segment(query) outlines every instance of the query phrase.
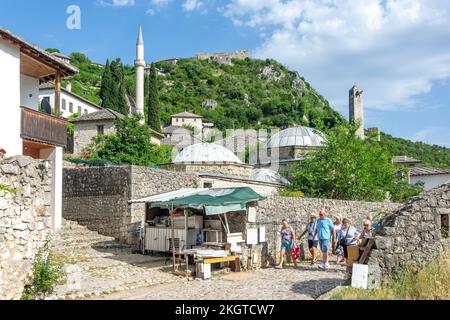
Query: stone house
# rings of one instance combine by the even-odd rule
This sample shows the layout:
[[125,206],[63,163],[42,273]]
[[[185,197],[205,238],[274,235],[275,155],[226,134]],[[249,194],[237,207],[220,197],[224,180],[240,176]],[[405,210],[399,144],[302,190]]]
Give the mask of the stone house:
[[[115,111],[109,109],[105,109],[100,111],[80,116],[69,121],[74,124],[74,154],[80,154],[86,146],[90,144],[93,138],[97,136],[115,133],[115,128],[114,121],[125,118],[125,116]],[[161,145],[162,135],[151,129],[151,137],[150,142],[157,145]]]
[[[103,108],[72,92],[71,85],[69,81],[65,89],[61,88],[60,104],[61,108],[62,117],[67,118],[77,113],[81,115],[84,114],[93,113],[102,110]],[[42,106],[44,102],[54,110],[55,92],[55,88],[54,84],[50,83],[41,85],[39,89],[39,100]]]
[[39,85],[52,81],[55,83],[54,107],[58,115],[61,110],[60,100],[61,94],[61,79],[76,75],[78,69],[64,62],[53,55],[38,47],[29,43],[20,37],[5,29],[0,28],[0,86],[2,94],[2,106],[0,110],[0,148],[4,148],[7,157],[19,155],[29,156],[35,159],[45,160],[45,166],[52,172],[51,195],[52,227],[57,231],[61,225],[62,171],[62,163],[63,149],[67,144],[67,121],[63,118],[39,111]]

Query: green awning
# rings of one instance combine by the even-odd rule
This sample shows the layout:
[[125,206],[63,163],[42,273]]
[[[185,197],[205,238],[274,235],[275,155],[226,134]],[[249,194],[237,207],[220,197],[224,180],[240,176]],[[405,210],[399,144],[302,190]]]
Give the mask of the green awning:
[[247,203],[258,201],[265,199],[264,197],[257,193],[252,188],[246,187],[241,188],[213,189],[204,191],[184,197],[174,199],[170,199],[162,202],[156,202],[152,203],[151,207],[161,207],[165,208],[178,207],[197,209],[204,209],[207,215],[216,215],[228,212],[239,211],[246,210]]

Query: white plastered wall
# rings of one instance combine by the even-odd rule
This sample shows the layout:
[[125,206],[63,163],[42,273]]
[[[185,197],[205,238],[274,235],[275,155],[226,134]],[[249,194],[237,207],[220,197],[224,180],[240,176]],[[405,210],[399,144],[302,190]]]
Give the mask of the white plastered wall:
[[63,148],[59,147],[44,149],[41,150],[40,157],[44,159],[51,161],[52,179],[51,201],[52,205],[52,229],[56,232],[61,229],[62,221],[62,185],[63,165],[62,161],[63,157]]
[[20,77],[20,105],[27,107],[34,110],[38,110],[39,106],[39,79],[31,77],[21,74]]
[[5,41],[0,39],[0,96],[2,99],[0,106],[0,147],[6,149],[7,156],[22,155],[22,140],[20,136],[21,117],[20,102],[21,93],[20,86],[20,52],[19,48]]

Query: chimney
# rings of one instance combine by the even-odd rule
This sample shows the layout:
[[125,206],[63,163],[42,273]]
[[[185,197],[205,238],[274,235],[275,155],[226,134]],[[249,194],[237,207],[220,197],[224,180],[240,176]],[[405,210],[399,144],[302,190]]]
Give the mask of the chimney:
[[72,85],[70,81],[68,83],[67,81],[66,89],[68,92],[72,92]]

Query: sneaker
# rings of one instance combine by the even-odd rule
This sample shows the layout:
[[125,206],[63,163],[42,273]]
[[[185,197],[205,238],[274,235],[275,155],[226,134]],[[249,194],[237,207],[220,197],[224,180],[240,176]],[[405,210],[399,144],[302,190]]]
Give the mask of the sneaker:
[[327,262],[327,264],[325,264],[323,269],[327,270],[327,268],[328,270],[330,266]]
[[322,263],[318,265],[319,269],[325,269],[325,265]]

